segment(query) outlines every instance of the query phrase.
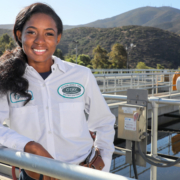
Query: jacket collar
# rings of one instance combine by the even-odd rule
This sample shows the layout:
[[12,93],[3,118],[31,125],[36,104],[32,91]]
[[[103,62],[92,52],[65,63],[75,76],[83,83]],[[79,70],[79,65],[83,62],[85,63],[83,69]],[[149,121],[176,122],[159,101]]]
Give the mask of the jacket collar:
[[54,61],[54,64],[57,64],[58,66],[61,71],[66,72],[66,69],[63,61],[59,58],[55,56],[52,56]]
[[[55,56],[52,56],[53,60],[54,60],[54,64],[56,64],[58,66],[59,70],[65,73],[66,71],[66,69],[63,61],[59,58]],[[29,66],[26,62],[26,70],[29,69],[33,69],[33,67]]]

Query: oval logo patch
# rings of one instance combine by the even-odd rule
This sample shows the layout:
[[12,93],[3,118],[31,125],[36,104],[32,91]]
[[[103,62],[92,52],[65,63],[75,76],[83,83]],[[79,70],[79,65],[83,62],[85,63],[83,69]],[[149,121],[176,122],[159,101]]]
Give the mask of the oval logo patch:
[[57,91],[59,95],[60,95],[65,98],[77,98],[83,95],[85,91],[84,87],[80,84],[79,83],[71,82],[72,83],[67,83],[63,84],[59,87]]
[[[16,103],[26,101],[27,98],[19,96],[21,95],[17,93],[11,93],[10,95],[10,99],[11,103]],[[28,93],[32,95],[31,101],[32,100],[34,99],[33,94],[33,92],[29,90],[28,89]]]

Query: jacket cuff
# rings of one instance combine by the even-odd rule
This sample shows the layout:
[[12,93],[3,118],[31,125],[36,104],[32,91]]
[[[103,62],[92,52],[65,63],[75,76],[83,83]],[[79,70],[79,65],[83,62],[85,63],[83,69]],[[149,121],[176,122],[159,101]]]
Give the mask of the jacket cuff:
[[110,170],[112,158],[112,155],[108,157],[103,155],[101,155],[102,159],[103,160],[105,165],[103,169],[102,170],[102,171],[109,172]]
[[22,139],[21,140],[21,141],[17,143],[15,142],[14,144],[13,142],[11,148],[18,151],[24,152],[24,149],[27,143],[33,140],[29,139],[30,138],[24,138]]

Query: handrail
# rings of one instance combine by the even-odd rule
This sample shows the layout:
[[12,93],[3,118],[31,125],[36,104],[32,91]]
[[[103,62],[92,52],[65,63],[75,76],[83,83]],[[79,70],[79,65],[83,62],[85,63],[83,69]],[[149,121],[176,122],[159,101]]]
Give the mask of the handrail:
[[[148,100],[150,102],[154,102],[158,104],[167,104],[176,105],[180,105],[180,100],[170,99],[155,97],[149,97]],[[120,100],[125,101],[127,100],[127,96],[123,95],[116,95],[102,94],[105,99]]]
[[148,72],[153,71],[156,72],[154,71],[159,72],[166,72],[171,71],[175,72],[176,71],[180,71],[177,69],[93,69],[90,71],[95,72],[99,72],[97,71],[102,72],[132,72],[137,71]]
[[96,170],[84,167],[78,165],[74,165],[60,162],[60,161],[55,160],[44,157],[39,156],[23,152],[17,151],[3,147],[0,147],[0,161],[3,163],[9,164],[13,166],[19,167],[32,171],[63,180],[115,180],[132,180],[134,179],[122,176]]
[[127,100],[127,96],[123,95],[112,95],[106,94],[102,94],[105,99],[110,99],[119,100],[126,101]]
[[[129,69],[129,71],[127,71],[123,69],[110,69],[109,72],[105,69],[102,69],[98,71],[97,70],[98,74],[94,73],[94,77],[96,78],[97,83],[99,86],[101,92],[104,93],[112,93],[116,94],[122,92],[123,92],[130,88],[137,89],[141,88],[142,89],[149,89],[149,93],[151,91],[152,96],[154,96],[154,94],[158,94],[158,92],[168,92],[171,96],[171,93],[175,91],[176,86],[173,80],[173,78],[175,78],[174,74],[180,74],[180,73],[174,73],[178,71],[176,70],[157,70],[153,69],[149,70],[149,69],[138,71],[135,69]],[[96,72],[96,70],[92,70],[92,72]]]
[[180,100],[170,99],[162,98],[154,97],[150,97],[148,98],[149,102],[154,102],[158,104],[167,104],[176,105],[180,105]]
[[[146,76],[155,75],[167,75],[174,74],[174,72],[168,72],[160,74],[158,73],[131,73],[117,74],[94,74],[95,77],[104,77],[104,76],[108,77],[121,76],[119,77],[126,76],[137,76],[148,75]],[[177,74],[179,74],[178,72]]]

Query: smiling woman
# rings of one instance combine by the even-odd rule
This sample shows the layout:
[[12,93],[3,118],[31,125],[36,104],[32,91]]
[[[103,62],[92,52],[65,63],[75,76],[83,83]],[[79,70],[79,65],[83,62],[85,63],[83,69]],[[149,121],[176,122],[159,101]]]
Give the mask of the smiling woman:
[[[112,154],[114,150],[113,142],[114,136],[114,124],[115,118],[111,113],[97,85],[96,80],[89,69],[75,64],[63,61],[53,55],[57,45],[60,41],[62,32],[62,22],[53,9],[46,5],[41,3],[36,3],[22,9],[16,18],[14,29],[14,37],[19,47],[11,51],[7,51],[0,59],[0,145],[38,155],[58,160],[64,162],[88,167],[105,171],[109,171],[111,162]],[[45,176],[26,170],[21,170],[20,180],[42,179],[46,180],[54,178]],[[10,129],[2,125],[5,119],[10,119]],[[94,143],[89,131],[96,132],[96,137]],[[86,120],[84,111],[89,115]]]
[[38,72],[45,72],[50,71],[50,68],[53,63],[52,59],[52,55],[56,49],[56,45],[60,42],[61,36],[61,34],[58,34],[58,32],[56,24],[54,20],[48,15],[41,13],[37,13],[39,14],[33,14],[30,19],[26,22],[21,33],[20,29],[16,31],[16,36],[17,34],[18,39],[22,44],[23,50],[26,55],[27,55],[28,63],[29,65],[34,67],[37,71]]

